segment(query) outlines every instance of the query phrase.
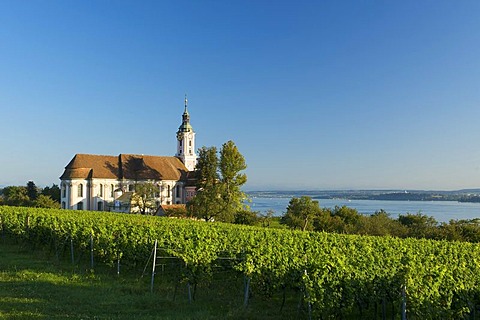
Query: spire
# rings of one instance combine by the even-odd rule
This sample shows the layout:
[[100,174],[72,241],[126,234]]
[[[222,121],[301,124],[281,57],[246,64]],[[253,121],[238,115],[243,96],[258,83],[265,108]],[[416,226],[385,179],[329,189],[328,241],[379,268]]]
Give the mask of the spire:
[[189,125],[189,123],[190,117],[187,109],[188,99],[187,101],[187,96],[185,93],[185,98],[184,102],[185,104],[185,108],[184,112],[182,116],[183,121],[183,125]]
[[186,132],[193,131],[193,130],[189,122],[190,122],[190,116],[187,108],[188,104],[188,101],[186,93],[185,96],[185,101],[184,99],[185,104],[185,108],[184,112],[182,116],[182,123],[180,127],[179,128],[179,132]]

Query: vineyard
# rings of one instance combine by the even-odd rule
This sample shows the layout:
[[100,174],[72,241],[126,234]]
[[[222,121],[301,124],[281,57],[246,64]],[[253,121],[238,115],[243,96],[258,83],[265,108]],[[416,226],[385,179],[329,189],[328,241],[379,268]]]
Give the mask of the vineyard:
[[241,277],[248,279],[249,289],[253,297],[261,296],[265,299],[275,295],[283,296],[294,293],[300,297],[299,310],[307,317],[326,319],[331,318],[385,318],[400,319],[405,305],[407,319],[475,319],[480,307],[480,245],[469,243],[348,235],[280,230],[226,224],[122,214],[13,207],[0,207],[0,234],[33,247],[52,250],[71,245],[92,254],[96,260],[113,266],[120,261],[125,265],[142,265],[151,254],[156,239],[164,255],[174,257],[183,264],[183,281],[193,285],[215,276],[212,266],[221,258],[228,258],[234,271]]

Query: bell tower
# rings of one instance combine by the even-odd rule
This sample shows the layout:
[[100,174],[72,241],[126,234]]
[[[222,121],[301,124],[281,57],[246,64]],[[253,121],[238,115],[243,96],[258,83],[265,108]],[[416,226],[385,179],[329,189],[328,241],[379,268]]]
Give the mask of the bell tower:
[[189,171],[194,171],[196,164],[197,160],[197,156],[195,152],[195,133],[190,123],[190,116],[187,108],[188,100],[185,94],[185,107],[184,112],[182,116],[182,123],[179,128],[176,134],[177,140],[177,152],[175,156],[179,158],[182,161]]

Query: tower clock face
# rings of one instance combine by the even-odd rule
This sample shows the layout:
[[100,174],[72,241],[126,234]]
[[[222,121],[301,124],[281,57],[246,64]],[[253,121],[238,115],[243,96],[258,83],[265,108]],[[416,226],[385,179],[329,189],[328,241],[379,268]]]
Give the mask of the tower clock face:
[[177,134],[177,138],[178,140],[182,140],[184,136],[184,134],[180,132],[178,133]]

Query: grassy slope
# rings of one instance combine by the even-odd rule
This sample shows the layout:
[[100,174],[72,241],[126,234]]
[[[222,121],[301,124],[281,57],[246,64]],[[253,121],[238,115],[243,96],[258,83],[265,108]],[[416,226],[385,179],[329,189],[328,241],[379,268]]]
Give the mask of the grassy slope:
[[157,277],[155,291],[152,295],[149,290],[149,275],[141,279],[138,271],[125,272],[117,277],[114,270],[106,267],[93,273],[80,266],[74,268],[66,262],[59,262],[41,252],[33,252],[15,244],[6,243],[0,240],[0,319],[118,319],[220,319],[224,318],[253,319],[278,319],[282,317],[286,319],[298,316],[294,301],[286,302],[291,312],[279,313],[280,298],[276,299],[275,306],[260,299],[252,299],[248,309],[243,308],[242,280],[231,278],[212,281],[208,287],[198,288],[196,301],[189,304],[184,284],[178,286],[175,301],[173,297],[175,286],[172,282],[168,283]]

